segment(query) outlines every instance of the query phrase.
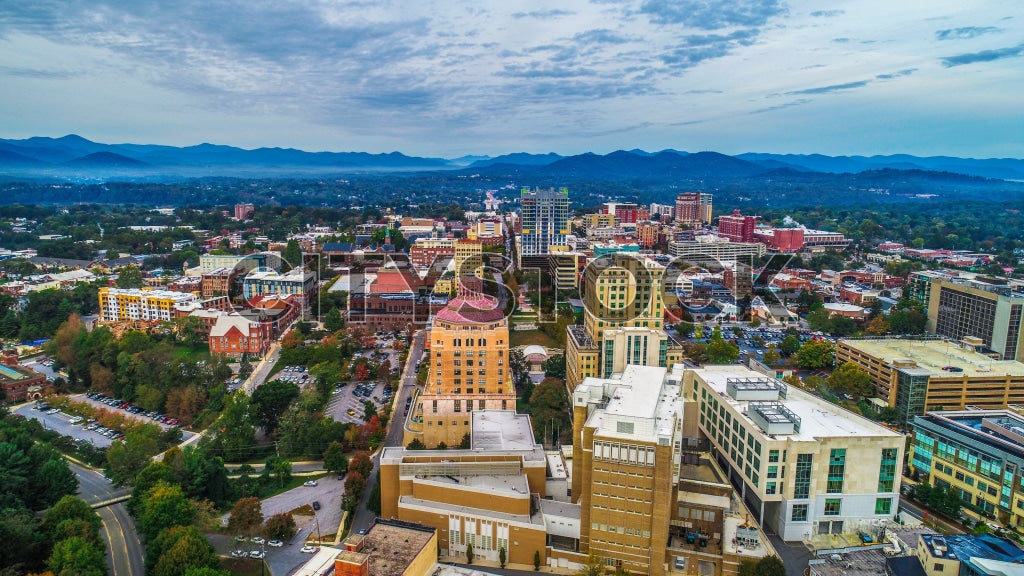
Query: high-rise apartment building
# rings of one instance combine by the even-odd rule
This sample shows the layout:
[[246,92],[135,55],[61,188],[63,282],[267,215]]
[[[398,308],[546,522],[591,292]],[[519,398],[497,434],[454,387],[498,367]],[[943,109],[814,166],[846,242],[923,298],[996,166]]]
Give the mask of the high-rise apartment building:
[[713,195],[699,192],[686,192],[678,195],[675,204],[675,218],[677,223],[689,226],[698,226],[711,223]]
[[1022,340],[1021,322],[1024,311],[1024,293],[1014,291],[1008,285],[987,281],[982,276],[971,280],[953,281],[936,278],[931,281],[929,297],[927,331],[959,341],[967,337],[980,338],[982,351],[993,353],[1003,360],[1024,360],[1024,346]]
[[815,534],[851,533],[875,525],[878,521],[890,519],[897,511],[905,436],[823,400],[742,366],[711,366],[685,372],[684,397],[698,403],[699,431],[710,440],[713,455],[760,524],[769,526],[785,540],[804,540]]
[[570,391],[587,377],[607,377],[624,370],[627,365],[640,365],[667,367],[682,360],[682,347],[663,330],[664,304],[662,294],[662,284],[665,268],[656,262],[640,256],[616,252],[589,263],[584,274],[584,324],[567,327],[566,368],[566,384]]
[[734,210],[732,215],[723,215],[719,217],[718,231],[718,235],[728,239],[732,242],[753,242],[757,216],[743,215],[740,210]]
[[460,294],[436,314],[428,333],[428,358],[429,368],[427,381],[407,424],[405,444],[418,437],[428,448],[443,443],[450,446],[458,445],[470,429],[470,417],[475,410],[514,410],[517,397],[508,363],[509,333],[507,321],[495,298],[468,291],[460,286]]
[[117,322],[132,321],[169,321],[175,317],[175,306],[197,303],[200,299],[195,294],[162,290],[140,289],[124,289],[103,287],[99,289],[98,295],[101,321]]
[[562,188],[557,191],[550,189],[544,190],[523,188],[521,194],[522,227],[520,256],[544,255],[552,251],[552,247],[566,246],[566,237],[569,232],[568,188]]

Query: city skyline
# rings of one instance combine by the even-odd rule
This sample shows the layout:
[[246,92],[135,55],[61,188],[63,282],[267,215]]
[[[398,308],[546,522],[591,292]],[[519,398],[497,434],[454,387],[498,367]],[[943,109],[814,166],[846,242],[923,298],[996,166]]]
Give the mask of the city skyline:
[[514,2],[495,7],[465,3],[341,2],[309,6],[254,3],[211,6],[186,2],[162,7],[108,0],[84,5],[13,3],[0,9],[0,78],[7,88],[0,96],[8,138],[76,133],[96,141],[190,145],[207,142],[245,147],[278,146],[314,150],[398,151],[421,156],[495,155],[519,151],[571,154],[629,149],[784,153],[957,155],[975,157],[1024,157],[1024,144],[1016,136],[1024,126],[1014,95],[1024,90],[1022,25],[1007,2],[933,2],[925,8],[872,1],[837,4],[752,0],[711,2],[647,0],[629,2],[569,1],[554,9],[539,2]]

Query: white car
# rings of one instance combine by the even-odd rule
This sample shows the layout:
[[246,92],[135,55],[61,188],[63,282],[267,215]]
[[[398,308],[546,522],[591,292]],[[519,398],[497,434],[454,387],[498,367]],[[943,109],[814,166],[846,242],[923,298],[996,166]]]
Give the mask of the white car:
[[308,487],[317,486],[318,482],[315,480],[309,480],[305,482],[304,481],[303,485]]
[[237,558],[242,558],[247,556],[247,552],[243,550],[238,549],[231,551],[231,556]]
[[318,552],[318,547],[312,546],[307,546],[309,545],[302,547],[300,551],[303,553],[307,553],[314,554]]
[[251,539],[253,543],[260,544],[264,544],[265,540],[261,537],[257,536]]
[[265,552],[257,550],[255,550],[249,553],[249,557],[255,559],[263,559],[265,556]]
[[283,546],[283,542],[279,540],[270,540],[267,544],[268,546],[275,547],[281,547]]

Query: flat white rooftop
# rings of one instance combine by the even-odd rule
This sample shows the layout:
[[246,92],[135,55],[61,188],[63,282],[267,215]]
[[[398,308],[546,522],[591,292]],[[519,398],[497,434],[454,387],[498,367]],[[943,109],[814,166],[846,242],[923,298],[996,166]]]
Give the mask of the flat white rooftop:
[[476,493],[500,495],[506,497],[529,497],[529,486],[524,474],[513,475],[431,476],[418,481],[424,483],[434,483],[449,486],[456,486]]
[[[582,395],[592,402],[607,398],[605,405],[591,412],[586,425],[598,428],[601,437],[619,437],[625,440],[640,440],[657,443],[659,437],[671,437],[682,404],[678,379],[674,371],[669,379],[667,368],[636,365],[628,365],[622,373],[615,374],[609,379],[588,377],[578,386],[574,396]],[[632,433],[618,430],[618,423],[624,421],[634,422]]]
[[533,450],[537,445],[534,438],[534,433],[529,415],[517,413],[511,410],[485,410],[472,412],[471,430],[472,450]]
[[[819,438],[860,436],[867,437],[896,437],[900,434],[794,387],[789,387],[787,397],[778,401],[801,419],[799,432],[784,435],[798,441],[814,441]],[[757,425],[746,414],[750,402],[735,400],[727,393],[727,380],[734,378],[765,378],[761,374],[743,366],[724,365],[694,370],[695,375],[709,386],[719,397],[719,401],[729,404],[756,427]]]
[[[848,339],[840,340],[843,344],[889,363],[899,360],[909,360],[915,362],[918,367],[929,371],[937,378],[958,378],[965,375],[971,377],[1016,376],[1024,376],[1024,363],[1013,360],[996,360],[972,350],[960,347],[954,342],[939,340],[917,340],[890,338],[886,339]],[[963,372],[945,371],[941,368],[950,366],[958,368]]]

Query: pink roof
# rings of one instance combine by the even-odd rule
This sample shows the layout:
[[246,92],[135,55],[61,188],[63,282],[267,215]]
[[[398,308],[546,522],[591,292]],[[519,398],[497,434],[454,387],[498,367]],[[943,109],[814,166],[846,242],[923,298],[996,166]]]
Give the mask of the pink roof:
[[497,300],[486,296],[475,296],[471,298],[457,298],[450,300],[447,306],[436,314],[436,318],[443,321],[457,323],[480,323],[491,322],[504,318],[504,312],[497,308]]

